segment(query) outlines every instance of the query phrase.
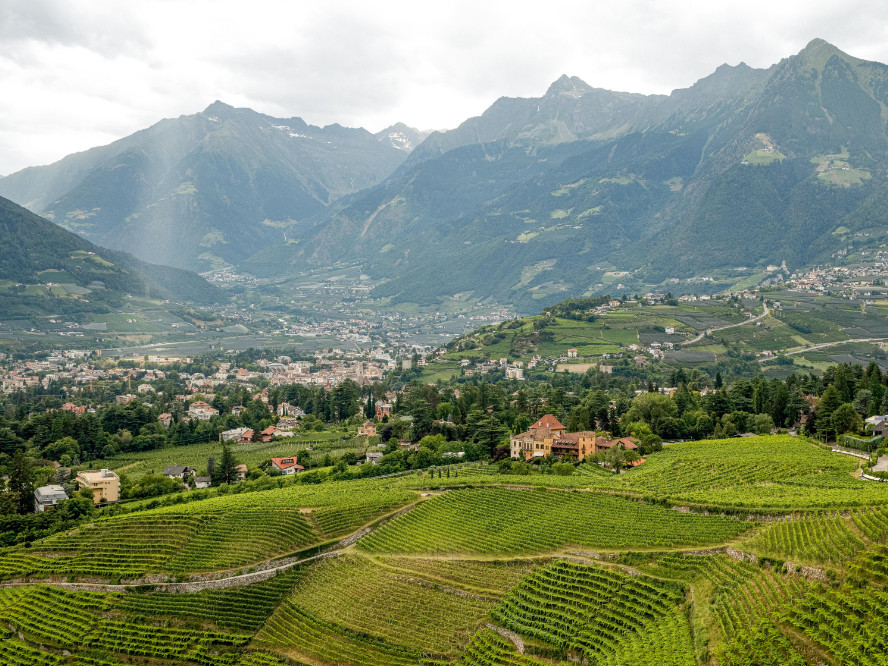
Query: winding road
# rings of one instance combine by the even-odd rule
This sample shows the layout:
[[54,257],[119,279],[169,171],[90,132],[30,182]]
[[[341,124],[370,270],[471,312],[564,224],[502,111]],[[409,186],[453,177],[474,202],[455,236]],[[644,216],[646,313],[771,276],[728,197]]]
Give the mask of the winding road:
[[768,315],[769,311],[767,304],[763,303],[763,313],[757,316],[749,318],[745,321],[714,328],[707,329],[699,334],[698,336],[690,340],[680,343],[682,345],[690,345],[700,341],[709,334],[720,331],[749,324],[760,321]]
[[[882,337],[877,337],[873,338],[862,338],[843,340],[817,344],[805,347],[791,348],[776,352],[786,355],[791,355],[809,352],[829,347],[834,346],[852,343],[865,342],[871,342],[888,341],[888,338]],[[773,359],[772,356],[767,358],[759,359],[760,363]]]

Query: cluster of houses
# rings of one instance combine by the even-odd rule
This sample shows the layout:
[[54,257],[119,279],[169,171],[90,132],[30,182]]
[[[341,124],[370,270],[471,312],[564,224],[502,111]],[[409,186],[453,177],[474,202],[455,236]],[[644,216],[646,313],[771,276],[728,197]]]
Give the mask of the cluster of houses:
[[[593,431],[567,432],[567,428],[552,414],[547,414],[531,425],[525,432],[510,437],[510,454],[513,459],[526,461],[551,455],[559,458],[582,462],[596,453],[602,451],[607,451],[617,448],[636,451],[641,441],[633,437],[615,438],[604,437]],[[642,458],[628,464],[633,466],[645,462]]]
[[[330,358],[319,352],[313,361],[294,361],[285,356],[257,361],[260,371],[233,366],[229,363],[221,363],[214,374],[179,372],[180,378],[191,393],[206,393],[215,387],[236,383],[246,385],[258,380],[267,380],[270,385],[298,384],[331,387],[349,379],[363,386],[381,380],[385,371],[395,366],[395,362],[387,353],[385,360],[366,355],[360,358]],[[134,368],[96,367],[91,361],[89,352],[82,350],[67,350],[54,353],[44,360],[8,363],[0,367],[0,390],[9,393],[37,386],[48,388],[52,382],[64,381],[74,386],[131,379],[133,393],[122,397],[128,401],[157,391],[150,382],[165,379],[167,374],[154,366],[147,369],[139,367],[144,363],[143,355],[124,359],[135,364]],[[191,358],[149,356],[146,365],[153,366],[176,362],[191,363]]]
[[[87,470],[78,472],[76,476],[76,482],[80,488],[90,488],[93,492],[93,500],[95,504],[100,504],[116,502],[120,499],[120,481],[117,474],[107,469]],[[69,499],[62,485],[52,484],[36,488],[34,492],[35,500],[35,511],[39,513],[53,507],[61,501]]]
[[[804,272],[795,273],[789,277],[789,291],[823,294],[829,292],[846,298],[862,299],[867,304],[873,304],[875,298],[884,296],[885,292],[884,282],[888,275],[888,253],[876,251],[873,263],[845,267],[841,266],[819,268]],[[862,254],[868,254],[865,250]]]
[[473,365],[472,359],[460,359],[459,366],[464,369],[464,373],[466,377],[471,377],[477,374],[486,374],[493,371],[502,370],[505,374],[507,379],[524,380],[524,363],[521,361],[509,362],[508,358],[501,358],[496,361],[492,360],[488,361],[483,361]]

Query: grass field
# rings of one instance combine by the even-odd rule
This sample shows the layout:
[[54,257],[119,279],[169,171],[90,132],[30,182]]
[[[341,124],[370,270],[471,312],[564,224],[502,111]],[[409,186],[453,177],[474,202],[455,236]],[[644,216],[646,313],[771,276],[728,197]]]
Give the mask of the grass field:
[[[280,439],[266,443],[231,443],[230,447],[237,461],[253,468],[273,457],[291,456],[302,450],[309,450],[314,464],[318,465],[327,453],[336,458],[348,451],[364,453],[366,443],[363,438],[359,439],[337,432],[314,432],[300,433],[292,438]],[[109,469],[126,475],[134,481],[147,474],[160,474],[167,465],[185,465],[204,472],[209,457],[220,458],[222,443],[212,442],[138,453],[126,453],[105,459],[103,464]]]

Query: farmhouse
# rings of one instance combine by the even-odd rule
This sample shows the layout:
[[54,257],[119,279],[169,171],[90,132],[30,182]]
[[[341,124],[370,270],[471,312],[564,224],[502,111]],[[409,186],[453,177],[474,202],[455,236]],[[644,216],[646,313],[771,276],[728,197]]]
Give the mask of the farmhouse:
[[285,475],[290,475],[304,471],[305,468],[297,463],[295,457],[285,457],[281,458],[272,458],[271,461],[273,467]]
[[163,475],[171,479],[183,479],[187,476],[191,476],[194,474],[194,470],[187,466],[183,466],[169,465],[164,470]]

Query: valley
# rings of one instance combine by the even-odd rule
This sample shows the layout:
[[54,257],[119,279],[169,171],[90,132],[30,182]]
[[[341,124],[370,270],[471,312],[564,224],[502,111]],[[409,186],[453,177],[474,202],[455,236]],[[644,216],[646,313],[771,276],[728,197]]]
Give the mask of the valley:
[[[239,92],[232,82],[220,87],[238,101],[266,102],[275,116],[217,100],[202,110],[165,118],[117,140],[0,177],[0,666],[839,666],[884,664],[888,653],[888,65],[851,56],[822,38],[768,66],[722,65],[688,87],[649,95],[599,88],[564,74],[536,97],[499,97],[482,112],[444,130],[418,130],[398,121],[372,131],[307,119],[324,115],[301,91],[319,83],[309,58],[276,46],[256,78]],[[411,44],[408,12],[372,7],[388,21],[385,38],[363,49],[364,24],[343,14],[310,39],[329,42],[337,73],[320,82],[348,97],[339,111],[382,104],[413,92],[390,88],[403,72],[380,66],[392,58],[387,42]],[[240,50],[190,95],[233,80],[266,44],[241,26],[225,38],[215,34],[207,59],[233,44]],[[132,57],[163,70],[137,30],[94,39],[123,63]],[[308,10],[267,12],[294,34],[317,18]],[[476,61],[473,85],[487,94],[498,71]],[[488,42],[456,21],[465,48]],[[433,49],[412,55],[433,78]],[[448,21],[444,6],[422,33]],[[304,118],[285,110],[299,99]]]

